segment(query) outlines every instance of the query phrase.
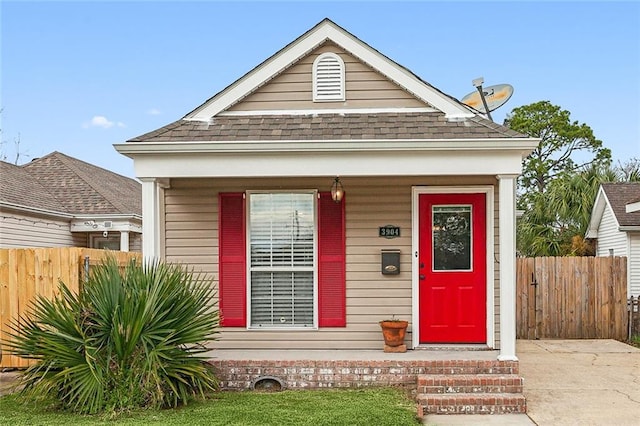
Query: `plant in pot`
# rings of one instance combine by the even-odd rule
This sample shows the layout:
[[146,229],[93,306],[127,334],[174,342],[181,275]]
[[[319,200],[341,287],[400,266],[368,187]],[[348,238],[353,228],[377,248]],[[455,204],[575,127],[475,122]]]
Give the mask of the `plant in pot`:
[[396,319],[395,316],[390,319],[383,320],[379,322],[381,327],[384,340],[384,352],[406,352],[406,346],[404,342],[408,321]]

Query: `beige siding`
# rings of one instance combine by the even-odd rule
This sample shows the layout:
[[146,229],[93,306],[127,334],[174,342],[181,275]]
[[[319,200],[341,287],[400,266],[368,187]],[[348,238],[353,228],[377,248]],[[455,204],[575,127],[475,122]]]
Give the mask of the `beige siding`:
[[[232,111],[275,110],[296,110],[338,108],[379,108],[402,107],[426,107],[427,105],[410,94],[388,79],[337,46],[330,44],[326,44],[318,48],[245,98],[240,102],[228,109]],[[343,60],[345,64],[345,84],[346,94],[345,101],[331,102],[313,102],[312,81],[312,65],[318,55],[327,52],[337,53]]]
[[[441,177],[437,178],[342,178],[345,189],[347,256],[347,327],[300,331],[273,331],[232,328],[224,329],[216,346],[222,348],[280,348],[317,349],[328,348],[379,349],[382,345],[378,321],[393,315],[411,321],[411,248],[411,187],[418,185],[465,185],[496,184],[492,177],[467,178]],[[332,181],[331,176],[323,179],[304,178],[288,181],[279,179],[243,180],[185,179],[171,181],[171,188],[165,190],[165,231],[163,249],[168,261],[185,263],[211,274],[217,282],[218,260],[218,203],[217,199],[218,191],[231,192],[265,189],[309,189],[328,190]],[[401,249],[401,274],[393,276],[385,276],[380,273],[380,250],[386,248]],[[401,237],[394,239],[378,238],[378,227],[388,224],[401,226]],[[496,306],[496,322],[500,310]],[[496,295],[500,292],[496,283]]]
[[70,231],[70,225],[69,220],[54,219],[49,217],[29,216],[21,213],[2,211],[0,214],[0,248],[54,247],[86,247],[87,243],[87,239],[85,234],[72,234]]

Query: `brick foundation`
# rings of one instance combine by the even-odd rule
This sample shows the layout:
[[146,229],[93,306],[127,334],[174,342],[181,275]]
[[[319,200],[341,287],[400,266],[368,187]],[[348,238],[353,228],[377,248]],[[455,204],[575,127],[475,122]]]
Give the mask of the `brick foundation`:
[[355,360],[330,361],[324,360],[288,360],[284,361],[266,360],[214,360],[210,362],[214,367],[222,389],[235,390],[250,390],[255,380],[264,376],[272,376],[281,380],[284,388],[293,389],[356,388],[372,386],[401,386],[416,390],[418,376],[426,374],[443,374],[470,375],[487,374],[514,375],[519,373],[518,361],[452,360],[407,360],[403,361]]

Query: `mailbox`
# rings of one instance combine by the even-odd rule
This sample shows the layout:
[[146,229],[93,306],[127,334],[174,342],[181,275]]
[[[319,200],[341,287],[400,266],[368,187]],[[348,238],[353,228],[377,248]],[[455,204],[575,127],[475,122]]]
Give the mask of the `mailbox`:
[[381,273],[384,275],[396,275],[400,273],[400,249],[383,249],[381,252]]

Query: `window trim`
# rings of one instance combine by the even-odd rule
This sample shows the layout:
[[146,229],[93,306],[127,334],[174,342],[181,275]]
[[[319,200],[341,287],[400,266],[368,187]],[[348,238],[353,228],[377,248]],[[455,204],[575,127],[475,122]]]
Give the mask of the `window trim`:
[[[314,60],[312,68],[313,102],[338,102],[346,100],[345,67],[345,64],[341,57],[337,54],[332,52],[326,52],[321,54]],[[320,97],[318,86],[318,71],[317,73],[319,62],[326,58],[331,58],[338,62],[340,69],[340,93],[329,97],[325,96]]]
[[[245,244],[246,272],[245,278],[246,296],[246,329],[253,331],[317,331],[319,328],[319,301],[318,303],[319,288],[318,235],[318,203],[319,193],[317,189],[298,189],[294,190],[246,190]],[[308,194],[313,196],[314,227],[313,258],[313,323],[309,326],[252,326],[251,273],[252,272],[251,263],[251,196],[255,194]]]

